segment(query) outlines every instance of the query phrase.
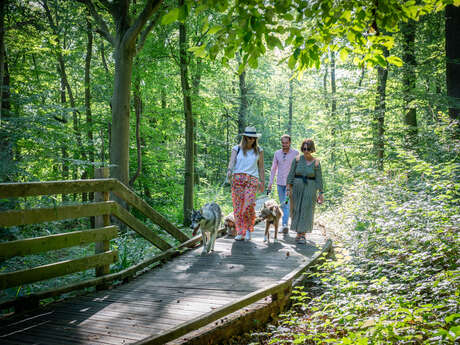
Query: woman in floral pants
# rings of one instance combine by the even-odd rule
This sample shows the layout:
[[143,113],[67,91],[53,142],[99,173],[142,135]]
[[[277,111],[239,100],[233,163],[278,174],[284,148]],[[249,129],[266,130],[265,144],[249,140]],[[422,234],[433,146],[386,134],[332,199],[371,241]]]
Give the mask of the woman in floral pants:
[[232,199],[233,203],[236,233],[235,240],[251,240],[251,234],[254,230],[255,214],[255,198],[257,190],[263,192],[265,179],[264,172],[263,149],[258,146],[258,139],[260,136],[254,127],[246,127],[245,131],[242,135],[242,139],[239,145],[233,147],[227,173],[229,180],[232,176]]

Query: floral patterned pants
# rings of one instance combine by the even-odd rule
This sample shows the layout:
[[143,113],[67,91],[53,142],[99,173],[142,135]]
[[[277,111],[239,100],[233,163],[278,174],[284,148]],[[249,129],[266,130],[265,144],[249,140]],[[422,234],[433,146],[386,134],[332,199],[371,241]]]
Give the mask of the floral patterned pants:
[[255,199],[258,183],[258,178],[247,174],[239,173],[233,175],[232,192],[232,197],[235,221],[235,226],[237,234],[245,236],[247,230],[254,232],[255,215],[256,217],[255,208]]

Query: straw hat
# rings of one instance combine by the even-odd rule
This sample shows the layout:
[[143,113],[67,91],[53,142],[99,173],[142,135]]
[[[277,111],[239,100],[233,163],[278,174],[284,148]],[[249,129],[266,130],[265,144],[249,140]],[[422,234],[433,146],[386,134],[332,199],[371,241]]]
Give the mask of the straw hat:
[[246,126],[244,133],[241,134],[241,135],[249,137],[253,137],[260,138],[261,136],[261,134],[256,132],[256,131],[255,127],[252,127],[248,126],[247,128]]

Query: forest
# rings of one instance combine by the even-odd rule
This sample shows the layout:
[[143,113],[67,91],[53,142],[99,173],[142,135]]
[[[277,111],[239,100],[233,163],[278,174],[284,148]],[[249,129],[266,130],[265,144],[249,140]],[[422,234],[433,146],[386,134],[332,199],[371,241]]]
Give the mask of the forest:
[[[0,5],[0,183],[94,179],[96,168],[110,167],[110,177],[117,178],[172,223],[189,235],[190,211],[216,199],[226,215],[232,211],[231,191],[225,180],[232,147],[239,142],[246,126],[253,126],[262,134],[259,143],[264,150],[266,184],[275,151],[281,149],[280,136],[288,133],[296,150],[305,138],[314,138],[323,171],[325,203],[320,206],[315,221],[325,227],[333,241],[335,255],[308,276],[308,284],[294,294],[292,307],[270,325],[232,340],[234,344],[453,344],[460,341],[459,200],[460,43],[460,0],[366,0],[242,0],[3,0]],[[110,244],[121,254],[111,271],[121,270],[159,252],[146,241],[126,230]],[[0,243],[88,227],[89,218],[26,226],[0,227]],[[36,197],[21,201],[0,198],[0,211],[38,206],[68,205],[95,200],[93,193]],[[0,300],[23,295],[86,278],[94,273],[89,271],[0,291]],[[42,264],[54,259],[45,253],[0,261],[0,272]],[[58,254],[68,259],[87,249],[75,248]]]

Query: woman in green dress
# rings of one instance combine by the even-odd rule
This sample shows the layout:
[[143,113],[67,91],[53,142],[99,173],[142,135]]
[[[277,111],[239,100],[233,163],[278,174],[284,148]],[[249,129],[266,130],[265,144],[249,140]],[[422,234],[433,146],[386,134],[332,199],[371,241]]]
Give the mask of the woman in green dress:
[[286,193],[290,198],[292,210],[291,217],[291,230],[297,231],[296,243],[306,243],[305,234],[312,232],[315,207],[316,203],[323,203],[324,199],[323,194],[323,185],[321,167],[320,161],[311,155],[315,152],[315,145],[312,139],[305,139],[302,143],[300,149],[303,154],[294,159],[287,179],[287,184]]

